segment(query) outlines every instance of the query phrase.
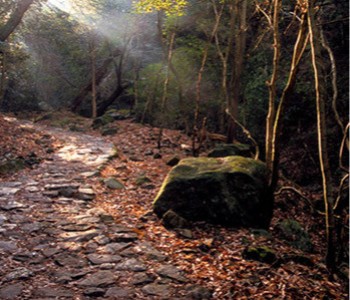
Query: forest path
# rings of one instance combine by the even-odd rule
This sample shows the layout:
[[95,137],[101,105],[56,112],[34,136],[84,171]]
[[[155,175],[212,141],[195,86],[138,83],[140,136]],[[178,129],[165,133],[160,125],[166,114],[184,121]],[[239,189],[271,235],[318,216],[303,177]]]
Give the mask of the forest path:
[[[102,209],[97,207],[94,201],[95,194],[93,182],[99,179],[94,174],[114,153],[113,144],[102,138],[85,134],[44,127],[23,121],[13,121],[16,125],[42,131],[44,136],[53,136],[63,141],[63,147],[33,170],[18,173],[12,182],[0,182],[0,263],[2,267],[0,271],[0,299],[133,299],[167,299],[174,292],[174,288],[168,284],[177,282],[179,289],[188,281],[178,269],[170,265],[163,265],[166,257],[146,242],[140,241],[134,229],[116,223],[112,217]],[[159,269],[150,271],[145,263],[148,258],[158,262]],[[191,293],[198,293],[196,287],[190,286]]]

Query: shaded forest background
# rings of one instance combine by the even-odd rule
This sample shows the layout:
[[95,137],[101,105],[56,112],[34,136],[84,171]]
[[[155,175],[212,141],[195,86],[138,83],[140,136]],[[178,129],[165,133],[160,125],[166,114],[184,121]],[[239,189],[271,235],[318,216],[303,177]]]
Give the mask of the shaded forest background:
[[[274,164],[268,156],[266,120],[270,114],[271,100],[276,110],[287,93],[281,117],[283,128],[277,135],[279,141],[278,174],[286,182],[292,182],[294,188],[307,190],[311,192],[321,191],[324,171],[320,162],[317,94],[315,90],[315,65],[319,66],[318,75],[321,97],[324,101],[325,135],[332,178],[327,178],[333,188],[331,205],[335,210],[335,222],[331,227],[339,231],[347,227],[348,205],[346,140],[349,105],[348,96],[349,78],[348,1],[325,0],[321,1],[187,1],[178,1],[179,6],[163,6],[156,1],[149,7],[147,1],[141,1],[138,9],[128,0],[107,0],[75,1],[71,8],[54,1],[20,1],[0,0],[0,33],[21,2],[31,3],[21,23],[9,37],[0,41],[1,66],[0,73],[0,111],[19,114],[68,109],[87,117],[99,117],[112,108],[125,115],[131,115],[136,121],[158,127],[178,129],[193,137],[193,152],[197,155],[204,145],[212,140],[221,141],[251,143],[250,135],[260,149],[259,158]],[[313,28],[319,52],[308,42]],[[300,62],[293,66],[293,61],[296,51],[300,51]],[[300,34],[306,42],[296,49]],[[343,253],[335,259],[345,261]],[[318,208],[325,211],[322,200]],[[307,21],[312,12],[313,20]],[[318,60],[313,66],[313,58]]]

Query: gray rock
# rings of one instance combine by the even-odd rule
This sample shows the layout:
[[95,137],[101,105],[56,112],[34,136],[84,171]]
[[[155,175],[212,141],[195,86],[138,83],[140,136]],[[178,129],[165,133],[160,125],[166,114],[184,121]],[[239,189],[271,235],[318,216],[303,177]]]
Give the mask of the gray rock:
[[42,249],[42,252],[45,257],[50,257],[59,253],[61,250],[57,248],[44,248],[46,249]]
[[77,283],[78,286],[91,287],[105,287],[113,284],[116,283],[116,279],[117,279],[114,273],[110,271],[106,270],[102,270],[93,274],[89,277]]
[[142,292],[150,296],[156,296],[170,299],[168,298],[170,297],[172,292],[172,288],[168,285],[162,284],[152,283],[148,285],[147,285],[142,288]]
[[43,287],[45,288],[40,288],[35,291],[34,295],[37,297],[42,297],[59,299],[64,298],[72,299],[74,295],[74,293],[70,290],[65,288],[61,288]]
[[138,272],[142,272],[147,270],[147,268],[145,264],[134,258],[131,258],[117,265],[116,268],[118,270],[124,270]]
[[23,288],[24,290],[24,285],[20,283],[16,283],[16,284],[7,285],[2,287],[0,287],[0,299],[9,300],[15,299],[22,294]]
[[82,200],[89,201],[94,199],[96,195],[93,189],[89,188],[79,188],[77,198]]
[[134,277],[132,283],[135,285],[145,285],[154,282],[156,278],[157,277],[153,275],[153,276],[146,273],[137,273]]
[[148,259],[154,260],[160,262],[164,261],[166,259],[166,255],[165,255],[156,249],[149,243],[143,243],[136,246],[135,245],[135,250],[137,253],[145,255]]
[[138,239],[138,237],[137,233],[133,232],[124,232],[119,233],[114,233],[111,237],[112,241],[115,242],[119,242],[117,243],[124,242],[130,242],[134,241]]
[[5,186],[1,187],[0,185],[0,196],[3,196],[14,195],[21,190],[19,189],[21,188],[9,187],[3,187]]
[[128,248],[133,244],[131,243],[119,242],[121,243],[110,243],[106,245],[103,249],[104,252],[112,254],[120,253],[122,251]]
[[0,215],[0,226],[4,224],[8,219],[5,215],[1,214]]
[[106,179],[105,178],[104,182],[107,187],[111,189],[123,189],[126,187],[123,184],[114,178],[111,177]]
[[29,206],[16,201],[8,201],[5,203],[0,203],[0,209],[7,211],[13,210],[17,210],[22,209],[27,207]]
[[99,265],[106,263],[115,263],[121,261],[122,257],[118,255],[100,254],[93,253],[93,254],[86,255],[88,259],[92,264]]
[[100,234],[100,231],[99,231],[95,229],[92,229],[87,231],[81,232],[66,232],[61,234],[60,236],[63,240],[67,241],[82,242],[88,241],[92,239]]
[[112,299],[131,299],[131,296],[132,298],[134,294],[130,289],[126,289],[117,287],[113,287],[108,289],[105,295],[107,297],[112,297]]
[[83,294],[87,296],[94,297],[103,297],[105,295],[106,291],[104,289],[98,288],[89,288],[85,290],[84,290]]
[[66,267],[79,268],[81,268],[87,265],[87,263],[86,259],[77,255],[75,255],[64,253],[60,253],[62,254],[57,255],[54,260],[58,265]]
[[162,266],[156,270],[156,274],[157,273],[161,276],[167,278],[180,282],[185,283],[183,282],[188,282],[188,280],[187,278],[183,276],[183,272],[176,267],[171,265],[165,265],[167,266]]
[[24,280],[29,278],[33,276],[33,272],[32,271],[28,269],[23,267],[20,267],[15,270],[9,273],[5,276],[5,281],[10,281],[19,279],[20,280]]
[[186,297],[189,299],[199,300],[203,300],[212,299],[212,292],[209,290],[201,286],[194,285],[187,288],[186,289],[188,292]]

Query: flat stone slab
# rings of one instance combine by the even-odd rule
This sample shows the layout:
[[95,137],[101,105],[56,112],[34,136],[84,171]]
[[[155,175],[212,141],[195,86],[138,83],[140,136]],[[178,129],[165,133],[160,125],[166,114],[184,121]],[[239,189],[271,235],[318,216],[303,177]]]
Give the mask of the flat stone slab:
[[16,242],[8,241],[0,241],[0,250],[7,252],[13,252],[17,250],[18,250],[17,244]]
[[128,248],[133,244],[129,242],[129,243],[122,242],[120,243],[110,243],[108,244],[103,247],[103,251],[107,253],[114,254],[119,253],[124,250]]
[[117,265],[116,268],[118,270],[124,270],[138,272],[142,272],[147,270],[147,266],[138,260],[134,258],[131,258]]
[[58,299],[64,298],[73,299],[74,294],[71,290],[64,288],[57,288],[46,287],[42,288],[37,289],[34,294],[37,297],[51,298]]
[[134,296],[134,292],[132,290],[128,289],[121,288],[117,287],[113,287],[108,289],[105,295],[107,297],[112,297],[112,299],[130,299]]
[[165,298],[169,298],[170,297],[172,292],[172,288],[168,285],[162,284],[152,283],[148,285],[147,285],[142,288],[142,292],[150,296],[156,296]]
[[87,287],[105,287],[113,284],[116,283],[116,279],[117,279],[115,275],[112,271],[106,270],[96,272],[89,277],[78,282],[77,283],[78,286]]
[[24,289],[24,285],[20,283],[16,283],[16,284],[7,285],[3,287],[0,288],[0,299],[9,300],[15,299],[22,294],[22,292]]
[[87,265],[87,263],[86,259],[77,255],[72,255],[65,253],[60,253],[62,254],[58,254],[55,258],[55,261],[58,265],[66,267],[79,268],[81,268]]
[[8,187],[0,187],[0,196],[14,195],[21,190],[19,189],[21,188]]
[[14,210],[16,210],[28,207],[29,206],[16,201],[8,201],[4,203],[0,203],[0,209],[7,211]]
[[66,241],[83,242],[88,241],[101,234],[100,231],[96,230],[97,229],[93,229],[91,230],[80,232],[65,232],[60,235],[61,238]]
[[122,259],[122,257],[118,255],[100,254],[93,254],[95,253],[87,255],[88,260],[93,264],[98,265],[106,263],[113,263],[120,262]]
[[185,282],[189,282],[187,278],[183,276],[183,272],[176,267],[171,265],[166,265],[168,266],[163,266],[157,269],[156,272],[157,273],[161,276],[167,278],[183,283]]

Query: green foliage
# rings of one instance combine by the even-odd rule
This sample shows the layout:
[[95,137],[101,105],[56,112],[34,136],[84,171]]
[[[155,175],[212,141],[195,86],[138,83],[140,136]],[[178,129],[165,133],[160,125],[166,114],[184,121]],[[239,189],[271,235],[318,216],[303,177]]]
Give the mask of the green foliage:
[[151,13],[157,11],[164,11],[167,16],[171,16],[173,15],[177,16],[181,16],[184,14],[184,10],[188,4],[189,3],[185,0],[140,0],[136,2],[134,2],[136,12],[141,13]]

